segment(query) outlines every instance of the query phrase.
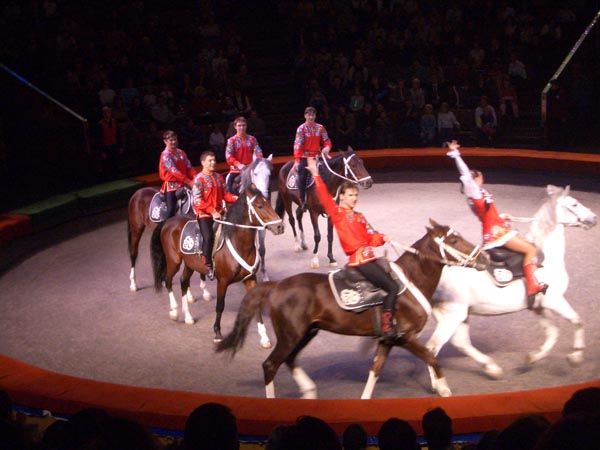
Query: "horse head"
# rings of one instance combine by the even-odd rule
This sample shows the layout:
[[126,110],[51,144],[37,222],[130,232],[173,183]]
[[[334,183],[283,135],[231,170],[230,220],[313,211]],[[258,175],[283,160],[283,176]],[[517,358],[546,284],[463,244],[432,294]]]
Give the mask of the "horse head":
[[446,265],[451,265],[468,267],[480,270],[485,270],[489,263],[489,258],[486,253],[481,251],[481,247],[474,245],[465,239],[457,232],[447,226],[439,224],[432,219],[429,220],[432,227],[426,227],[427,231],[427,235],[431,238],[430,248],[435,254],[439,256],[440,262]]
[[587,230],[591,228],[597,224],[597,216],[588,208],[582,204],[576,199],[570,195],[570,186],[566,186],[565,189],[551,185],[547,185],[547,194],[556,200],[556,217],[557,223],[567,226],[582,227]]
[[284,228],[282,219],[275,211],[268,200],[257,187],[252,182],[239,197],[245,197],[248,213],[250,220],[250,224],[258,228],[263,228],[267,229],[276,235],[284,233]]
[[270,180],[273,168],[272,161],[272,154],[267,158],[258,158],[254,157],[253,161],[242,171],[239,190],[241,192],[245,191],[250,184],[254,184],[260,191],[265,198],[270,198]]
[[373,183],[372,178],[365,166],[363,161],[353,150],[349,145],[348,150],[340,150],[341,155],[340,155],[343,165],[342,169],[343,173],[339,175],[351,182],[358,184],[365,189],[369,189]]

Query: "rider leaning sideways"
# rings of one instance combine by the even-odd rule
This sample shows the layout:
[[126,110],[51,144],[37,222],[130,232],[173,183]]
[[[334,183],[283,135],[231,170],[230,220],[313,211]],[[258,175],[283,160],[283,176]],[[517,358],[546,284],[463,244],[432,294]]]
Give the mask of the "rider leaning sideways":
[[519,236],[516,230],[511,230],[507,220],[511,217],[507,215],[502,215],[497,212],[492,195],[482,187],[484,180],[482,172],[477,170],[470,170],[460,156],[460,145],[455,141],[448,143],[449,149],[447,155],[455,160],[460,175],[460,179],[463,185],[464,192],[468,199],[469,206],[482,223],[484,249],[502,246],[524,255],[523,266],[526,280],[528,297],[547,290],[547,285],[538,283],[535,277],[535,271],[537,267],[537,249],[533,244]]
[[214,245],[214,232],[213,228],[214,220],[221,219],[225,211],[225,206],[224,201],[232,203],[236,201],[238,197],[226,191],[224,179],[222,175],[215,171],[216,161],[215,154],[211,151],[205,151],[201,154],[201,158],[202,171],[196,175],[193,181],[192,193],[193,197],[193,204],[203,241],[202,244],[202,252],[205,258],[205,263],[208,269],[207,275],[211,280],[214,279],[214,274],[212,258],[212,253]]
[[192,181],[197,174],[184,151],[178,148],[178,142],[177,135],[174,131],[168,130],[163,133],[163,140],[165,144],[165,148],[161,154],[159,165],[159,175],[163,183],[160,191],[165,194],[167,209],[167,219],[175,214],[177,201],[176,192],[179,188],[192,185]]
[[326,130],[324,126],[315,122],[316,116],[316,109],[312,107],[306,107],[304,113],[305,122],[297,128],[294,144],[294,154],[295,166],[298,172],[297,184],[299,192],[299,201],[300,206],[303,211],[307,210],[306,198],[307,166],[308,161],[313,160],[322,151],[325,157],[329,155],[332,145]]
[[354,210],[358,200],[359,192],[357,185],[346,181],[342,183],[339,193],[339,205],[335,203],[328,191],[325,182],[320,178],[315,158],[310,158],[307,167],[313,176],[318,197],[335,228],[344,251],[349,258],[348,266],[355,268],[374,285],[386,291],[387,295],[384,300],[381,320],[383,340],[390,343],[394,342],[397,336],[395,323],[393,319],[396,300],[399,290],[398,285],[384,268],[377,263],[373,247],[380,246],[390,241],[389,237],[374,230],[367,221],[363,214]]
[[236,177],[243,169],[253,161],[253,157],[262,158],[263,154],[260,145],[255,137],[246,133],[247,127],[247,122],[245,117],[241,116],[234,119],[234,126],[236,133],[227,140],[225,152],[226,160],[230,167],[226,180],[227,191],[234,193],[233,184]]

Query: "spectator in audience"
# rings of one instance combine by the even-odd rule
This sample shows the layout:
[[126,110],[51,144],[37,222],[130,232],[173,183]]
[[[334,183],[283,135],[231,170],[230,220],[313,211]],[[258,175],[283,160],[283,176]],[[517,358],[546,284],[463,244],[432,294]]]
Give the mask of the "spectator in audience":
[[184,445],[186,450],[239,450],[239,445],[236,418],[229,408],[221,404],[215,403],[205,403],[194,410],[188,417],[185,424],[184,433]]
[[474,115],[477,137],[477,142],[481,145],[489,146],[493,145],[497,127],[497,119],[495,109],[488,102],[487,96],[482,96],[480,99],[480,104],[475,110]]
[[519,118],[519,109],[517,99],[517,93],[511,83],[509,78],[503,78],[502,85],[499,91],[500,103],[500,109],[502,117],[511,116],[516,119]]
[[226,140],[221,129],[220,124],[213,124],[211,132],[209,136],[209,148],[214,152],[216,157],[218,161],[225,161],[225,144]]
[[324,420],[311,416],[301,416],[296,420],[297,437],[299,446],[299,450],[342,450],[338,437],[334,430]]
[[425,104],[425,92],[421,86],[420,78],[413,78],[411,83],[411,87],[409,90],[409,94],[413,104],[418,110],[422,110]]
[[426,104],[420,119],[420,128],[421,144],[426,147],[434,145],[436,138],[436,128],[437,130],[436,118],[433,111],[433,106],[430,104]]
[[179,136],[182,146],[186,148],[190,161],[198,161],[201,152],[206,146],[206,138],[201,127],[196,124],[193,117],[188,117],[186,123],[179,131]]
[[418,450],[419,446],[417,441],[417,437],[416,433],[409,423],[403,420],[396,418],[391,418],[383,423],[378,432],[378,445],[380,450]]
[[254,158],[263,158],[262,150],[257,140],[254,136],[247,134],[247,121],[242,115],[234,119],[234,127],[237,133],[228,139],[226,144],[225,155],[226,160],[229,166],[229,172],[226,178],[226,188],[228,192],[238,194],[234,187],[234,183],[235,179],[247,165],[251,164]]
[[588,415],[584,414],[569,416],[563,418],[550,427],[539,439],[534,448],[536,450],[576,450],[597,450],[600,442],[600,414]]
[[249,114],[252,109],[252,106],[249,97],[245,94],[238,88],[236,88],[232,97],[233,103],[239,114],[243,114],[245,115]]
[[102,87],[98,93],[99,101],[102,106],[109,106],[113,105],[116,96],[116,92],[110,87],[108,82],[106,79],[103,83]]
[[343,433],[342,440],[342,444],[343,450],[366,450],[367,446],[368,438],[366,431],[362,425],[358,423],[354,423],[347,426]]
[[563,417],[581,414],[587,414],[596,415],[600,414],[600,387],[593,386],[591,387],[581,389],[575,392],[564,405],[562,412]]
[[438,140],[441,144],[448,142],[456,138],[456,134],[460,128],[460,124],[451,110],[450,112],[449,106],[447,102],[443,102],[440,106],[437,116]]
[[567,91],[563,87],[561,81],[554,79],[550,81],[551,86],[547,96],[547,107],[546,128],[548,144],[550,148],[560,150],[565,149],[567,141],[567,134],[568,132],[567,125],[569,117],[569,100]]
[[268,438],[265,448],[265,450],[300,450],[298,432],[296,425],[278,425],[273,428]]
[[425,439],[427,443],[428,450],[452,450],[452,445],[451,441],[453,435],[452,420],[441,407],[437,407],[425,413],[422,418],[422,425]]
[[350,97],[349,107],[351,112],[356,114],[360,112],[363,108],[365,103],[365,98],[361,91],[360,86],[355,86],[352,94]]
[[170,126],[175,121],[175,117],[174,113],[169,106],[166,97],[162,95],[158,97],[157,103],[151,109],[151,114],[152,118],[156,121],[159,128],[166,128]]
[[516,87],[517,91],[522,90],[525,86],[527,79],[527,71],[525,65],[519,58],[517,52],[512,52],[510,56],[510,61],[508,65],[508,75],[510,79],[512,85]]
[[349,146],[353,145],[355,134],[356,126],[354,114],[352,112],[348,112],[345,106],[340,106],[338,109],[338,114],[336,117],[336,128],[335,126],[337,144],[339,148],[345,149]]
[[499,433],[495,442],[495,450],[533,450],[537,442],[544,432],[550,428],[550,424],[543,416],[537,415],[528,415],[517,419]]
[[117,176],[118,172],[118,156],[119,152],[118,147],[118,129],[117,122],[113,116],[112,108],[108,106],[104,106],[102,109],[102,117],[98,123],[98,128],[100,147],[100,154],[102,166],[102,173],[105,178],[112,178]]
[[247,119],[247,132],[255,136],[258,141],[263,143],[263,146],[268,147],[270,146],[271,138],[267,132],[267,128],[266,123],[258,114],[257,110],[251,110],[248,118]]

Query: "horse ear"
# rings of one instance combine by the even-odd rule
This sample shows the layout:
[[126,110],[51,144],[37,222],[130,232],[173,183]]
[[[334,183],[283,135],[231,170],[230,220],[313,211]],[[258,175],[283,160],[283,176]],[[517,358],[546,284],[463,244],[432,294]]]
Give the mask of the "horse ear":
[[272,161],[273,155],[274,154],[270,154],[267,159],[268,161]]
[[436,221],[431,218],[429,218],[429,220],[430,224],[434,227],[438,227],[440,226]]
[[547,194],[550,196],[554,195],[561,190],[561,189],[556,186],[550,184],[548,185],[547,186]]
[[564,195],[567,196],[570,194],[570,185],[567,185],[564,189]]
[[354,152],[353,148],[349,145],[347,147],[347,151],[350,152]]

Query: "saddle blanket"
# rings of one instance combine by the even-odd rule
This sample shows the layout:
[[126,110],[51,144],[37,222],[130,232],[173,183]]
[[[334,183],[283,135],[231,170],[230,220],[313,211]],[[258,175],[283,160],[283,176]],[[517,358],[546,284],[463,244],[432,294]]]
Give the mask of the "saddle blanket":
[[[298,172],[296,168],[292,167],[288,174],[286,182],[286,186],[288,190],[298,190]],[[308,172],[306,183],[306,187],[307,189],[314,184],[314,180],[311,174]],[[318,166],[321,176],[323,176],[323,169],[322,164],[319,160]]]
[[[338,304],[342,309],[359,313],[373,306],[381,305],[387,292],[375,286],[369,281],[358,271],[349,267],[329,272],[328,277],[331,289]],[[399,287],[399,294],[403,293],[407,288],[407,282],[406,277],[399,266],[384,259],[376,260],[389,271],[392,277],[397,283]]]
[[199,226],[197,220],[189,220],[184,226],[181,233],[180,240],[180,251],[184,254],[190,255],[197,254],[201,253],[202,243],[202,238],[200,232]]
[[[164,194],[157,192],[152,199],[149,208],[149,217],[152,222],[159,223],[165,221],[167,218],[167,207]],[[186,214],[191,211],[192,199],[192,194],[190,189],[182,188],[176,192],[177,200],[177,209],[176,214]]]

